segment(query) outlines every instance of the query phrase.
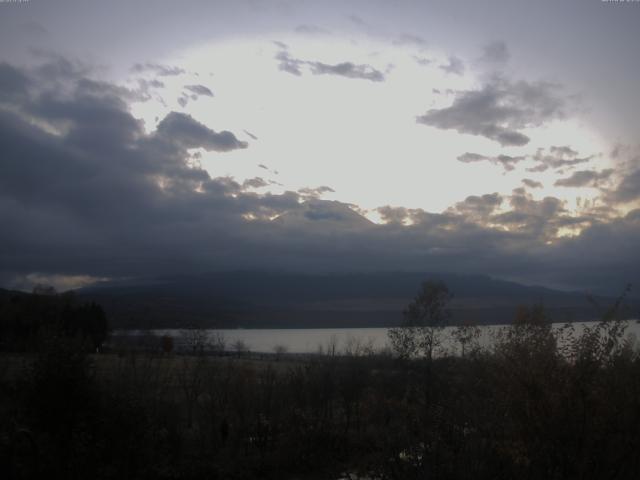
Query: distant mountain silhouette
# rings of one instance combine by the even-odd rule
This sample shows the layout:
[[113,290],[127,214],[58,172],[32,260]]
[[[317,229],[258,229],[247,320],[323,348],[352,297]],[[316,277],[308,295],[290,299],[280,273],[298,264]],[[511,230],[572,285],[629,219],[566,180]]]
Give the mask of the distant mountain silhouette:
[[[453,324],[468,320],[483,324],[509,323],[512,319],[517,306],[542,302],[555,322],[597,319],[602,312],[589,301],[585,293],[567,292],[495,279],[488,276],[406,272],[310,275],[290,273],[241,271],[157,278],[137,283],[107,283],[78,291],[79,296],[99,302],[105,309],[113,328],[163,328],[189,326],[232,328],[279,328],[392,326],[400,324],[403,310],[417,292],[421,282],[432,279],[443,280],[455,295],[451,307]],[[609,305],[614,299],[599,297],[595,300],[604,307]],[[638,310],[632,306],[629,315]]]

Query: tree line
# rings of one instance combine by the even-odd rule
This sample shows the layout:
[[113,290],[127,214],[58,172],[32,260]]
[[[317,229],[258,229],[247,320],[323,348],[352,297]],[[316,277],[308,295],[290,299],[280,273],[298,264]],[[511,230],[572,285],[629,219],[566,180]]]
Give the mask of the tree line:
[[88,355],[73,337],[60,337],[41,344],[33,360],[0,371],[0,461],[9,478],[182,479],[218,478],[251,479],[323,478],[434,479],[615,479],[638,478],[640,463],[640,355],[633,339],[625,335],[625,323],[617,319],[615,307],[607,311],[601,320],[582,331],[553,328],[542,305],[524,306],[516,312],[513,324],[500,330],[491,347],[483,348],[474,341],[473,325],[459,327],[465,346],[465,355],[435,355],[450,293],[443,284],[424,284],[405,312],[405,329],[391,334],[394,352],[383,354],[357,348],[342,356],[329,349],[322,355],[300,360],[292,357],[266,362],[207,356],[199,348],[186,355],[132,351],[114,355]]
[[95,302],[78,302],[73,292],[57,293],[52,287],[36,286],[31,294],[9,291],[0,291],[0,350],[18,352],[37,351],[42,343],[58,336],[79,339],[85,348],[94,351],[99,350],[107,338],[108,324],[103,308]]

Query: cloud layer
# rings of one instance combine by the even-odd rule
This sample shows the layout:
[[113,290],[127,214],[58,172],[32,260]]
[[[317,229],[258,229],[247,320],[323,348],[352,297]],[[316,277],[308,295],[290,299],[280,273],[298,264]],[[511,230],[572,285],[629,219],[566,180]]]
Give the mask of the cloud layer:
[[531,83],[523,81],[513,82],[500,78],[495,78],[481,89],[458,92],[452,104],[448,107],[430,110],[425,114],[417,117],[418,123],[442,129],[452,129],[462,133],[482,136],[495,141],[504,146],[524,146],[530,141],[529,137],[520,131],[525,128],[539,126],[551,120],[563,117],[565,101],[560,94],[557,86],[543,82]]
[[[209,126],[184,113],[171,112],[148,134],[128,109],[137,92],[93,78],[88,70],[60,61],[27,70],[0,63],[0,141],[3,159],[0,163],[0,280],[6,285],[16,278],[52,275],[82,278],[122,278],[231,269],[271,269],[305,271],[425,270],[491,274],[533,283],[616,290],[624,283],[638,279],[640,220],[638,209],[616,218],[605,208],[587,208],[578,215],[568,211],[564,202],[554,197],[536,199],[522,187],[506,195],[495,193],[471,196],[440,213],[385,205],[377,210],[384,223],[371,223],[354,205],[320,198],[333,190],[328,186],[301,189],[297,192],[257,193],[267,182],[259,177],[241,183],[225,176],[215,177],[191,162],[191,149],[204,149],[221,154],[252,147],[221,126]],[[450,125],[473,131],[487,121],[507,130],[528,124],[525,111],[533,111],[534,123],[561,114],[546,86],[501,83],[500,89],[461,93],[445,117]],[[619,185],[608,186],[607,194],[618,202],[639,197],[639,174],[631,172]],[[565,146],[540,153],[538,163],[551,166],[580,163],[578,153]],[[520,159],[466,155],[461,161],[492,161],[508,169]],[[576,173],[565,181],[577,184],[594,181]],[[539,186],[533,181],[524,183],[531,188]],[[494,115],[482,120],[481,112]],[[516,98],[526,102],[516,106]]]

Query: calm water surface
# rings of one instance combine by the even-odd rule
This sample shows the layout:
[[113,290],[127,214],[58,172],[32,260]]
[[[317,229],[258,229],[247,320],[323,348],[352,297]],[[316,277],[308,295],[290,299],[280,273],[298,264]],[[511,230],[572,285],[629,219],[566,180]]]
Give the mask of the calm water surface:
[[[284,347],[288,353],[312,353],[334,351],[339,354],[349,350],[368,348],[378,351],[388,348],[388,328],[324,328],[320,329],[212,329],[199,331],[212,342],[218,335],[224,338],[227,350],[233,350],[233,344],[239,341],[243,342],[247,349],[253,352],[268,353],[273,352],[279,347]],[[114,336],[139,337],[152,335],[159,336],[168,335],[172,337],[177,348],[182,347],[189,342],[189,332],[181,329],[169,329],[165,330],[119,330],[114,332]],[[459,350],[459,345],[451,336],[454,327],[445,327],[442,332],[442,349],[453,354]],[[504,326],[482,326],[479,341],[480,345],[487,347],[492,343],[494,336]],[[640,338],[640,323],[635,320],[627,322],[626,334]],[[594,322],[575,322],[574,327],[578,335],[586,325],[594,325]],[[560,328],[565,324],[554,324],[554,328]]]

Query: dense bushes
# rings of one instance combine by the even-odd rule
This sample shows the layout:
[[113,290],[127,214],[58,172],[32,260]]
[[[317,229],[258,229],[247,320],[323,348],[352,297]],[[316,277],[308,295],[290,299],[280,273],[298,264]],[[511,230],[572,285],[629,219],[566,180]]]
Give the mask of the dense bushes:
[[0,409],[0,450],[3,472],[10,472],[10,478],[41,478],[46,475],[69,479],[337,478],[346,473],[383,479],[458,478],[590,479],[636,478],[640,472],[640,358],[634,346],[623,338],[624,324],[610,318],[581,333],[552,329],[541,308],[520,310],[515,324],[500,332],[490,350],[470,349],[464,357],[438,356],[404,360],[355,348],[346,356],[324,355],[302,360],[284,356],[277,361],[253,361],[239,358],[156,354],[89,355],[65,336],[44,345],[36,356],[24,364],[25,376],[8,374],[20,365],[5,368]]
[[83,342],[83,348],[94,351],[100,348],[105,340],[108,332],[107,320],[102,307],[94,303],[83,303],[77,302],[72,292],[57,294],[52,290],[37,289],[31,294],[16,292],[0,291],[0,350],[17,352],[34,351],[41,349],[40,343],[59,336],[78,339]]

